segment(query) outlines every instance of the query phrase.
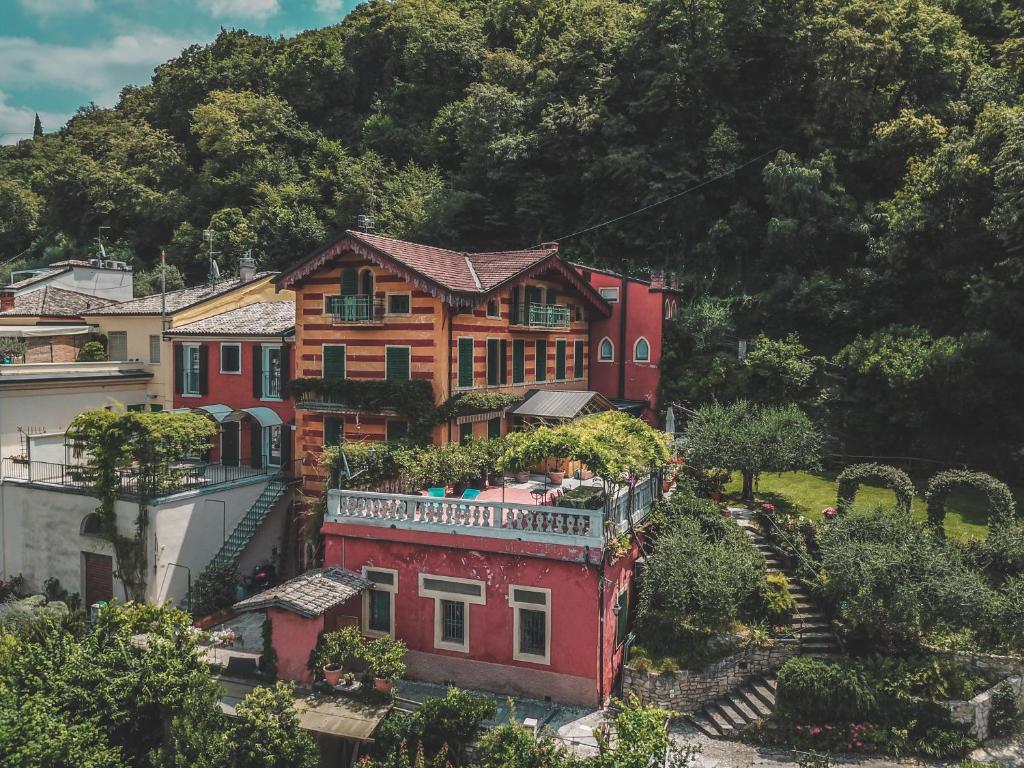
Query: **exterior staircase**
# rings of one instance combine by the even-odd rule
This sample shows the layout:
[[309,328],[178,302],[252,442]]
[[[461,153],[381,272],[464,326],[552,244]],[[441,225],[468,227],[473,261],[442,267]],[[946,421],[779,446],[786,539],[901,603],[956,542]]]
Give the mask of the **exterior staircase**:
[[239,522],[210,562],[209,568],[233,565],[251,541],[257,530],[285,493],[287,486],[282,475],[277,474],[271,477],[266,486],[247,512]]
[[[714,738],[724,738],[737,734],[756,721],[766,718],[774,711],[777,680],[773,677],[756,677],[749,680],[720,699],[693,713],[686,715],[686,719],[701,733]],[[786,574],[790,591],[796,603],[796,609],[793,617],[792,642],[799,643],[800,655],[822,658],[841,656],[842,650],[828,620],[820,611],[795,575],[786,570],[777,552],[757,529],[745,521],[737,521],[764,557],[767,571]]]

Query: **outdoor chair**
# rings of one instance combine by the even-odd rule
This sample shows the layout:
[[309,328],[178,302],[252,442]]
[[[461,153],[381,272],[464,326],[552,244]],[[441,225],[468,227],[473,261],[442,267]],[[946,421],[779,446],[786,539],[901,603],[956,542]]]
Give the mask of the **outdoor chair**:
[[427,489],[429,496],[442,498],[446,496],[446,487],[431,487]]

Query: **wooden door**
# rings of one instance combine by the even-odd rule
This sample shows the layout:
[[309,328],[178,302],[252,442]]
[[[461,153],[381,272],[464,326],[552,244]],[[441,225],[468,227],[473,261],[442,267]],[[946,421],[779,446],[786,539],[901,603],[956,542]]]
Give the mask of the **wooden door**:
[[113,578],[112,557],[93,553],[83,553],[85,576],[84,580],[85,604],[86,608],[100,601],[110,601],[113,597]]

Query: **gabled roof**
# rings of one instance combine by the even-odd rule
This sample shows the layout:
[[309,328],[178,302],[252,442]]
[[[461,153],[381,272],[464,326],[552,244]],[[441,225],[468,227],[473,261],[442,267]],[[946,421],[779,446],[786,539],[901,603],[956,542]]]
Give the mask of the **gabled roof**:
[[364,590],[372,587],[374,583],[351,571],[333,566],[318,570],[312,570],[239,602],[232,607],[239,611],[249,611],[275,607],[308,617],[315,617],[335,606],[345,602]]
[[273,302],[260,302],[237,308],[166,331],[164,335],[171,337],[212,336],[257,336],[280,337],[288,335],[295,329],[295,303],[291,301],[275,301]]
[[602,395],[596,391],[532,389],[528,391],[524,400],[509,410],[509,414],[545,419],[574,419],[578,416],[596,412],[614,410],[612,404]]
[[[173,313],[197,305],[216,297],[274,275],[274,272],[265,271],[256,274],[251,280],[241,281],[237,276],[218,281],[212,287],[206,284],[167,292],[165,296],[166,312]],[[88,312],[91,315],[161,315],[161,294],[157,294],[113,304],[100,310]]]
[[80,317],[84,312],[101,309],[115,303],[111,300],[51,286],[44,286],[35,290],[14,296],[14,308],[0,312],[0,316],[35,316]]
[[611,310],[594,288],[588,285],[573,268],[558,255],[557,245],[542,246],[535,249],[487,252],[462,252],[404,241],[379,235],[348,230],[339,238],[315,252],[290,270],[282,273],[277,280],[278,290],[291,288],[347,250],[352,251],[375,264],[392,270],[419,287],[453,304],[472,306],[491,293],[503,287],[548,271],[556,271],[605,315]]

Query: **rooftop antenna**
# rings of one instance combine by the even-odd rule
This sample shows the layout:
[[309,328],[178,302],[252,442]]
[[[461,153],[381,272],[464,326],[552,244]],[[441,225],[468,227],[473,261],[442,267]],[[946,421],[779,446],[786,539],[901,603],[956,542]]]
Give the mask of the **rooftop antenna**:
[[98,231],[97,240],[100,257],[101,259],[106,260],[107,256],[103,243],[102,238],[102,231],[111,228],[108,226],[98,226],[97,231]]
[[214,258],[215,254],[220,253],[213,250],[214,231],[206,228],[203,232],[203,238],[208,244],[208,282],[211,289],[216,281],[220,279],[220,270]]
[[361,232],[373,233],[375,229],[375,216],[371,214],[359,214],[357,217],[357,225]]

